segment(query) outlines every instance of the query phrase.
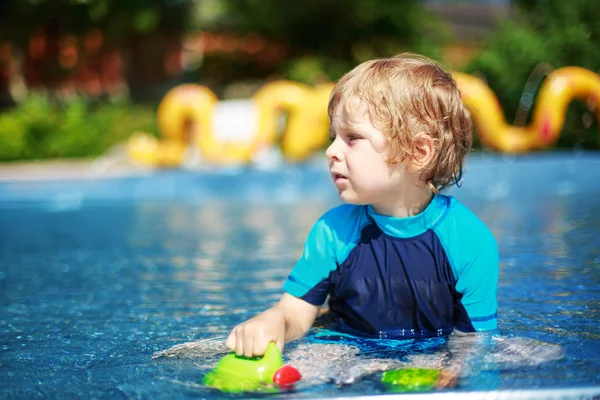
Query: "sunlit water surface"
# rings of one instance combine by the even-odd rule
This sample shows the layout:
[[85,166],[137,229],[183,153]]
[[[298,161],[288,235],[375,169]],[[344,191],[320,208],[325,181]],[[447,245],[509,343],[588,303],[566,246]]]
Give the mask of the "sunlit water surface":
[[[166,172],[134,178],[0,184],[0,398],[77,397],[122,398],[219,398],[227,396],[201,386],[201,378],[222,354],[222,342],[209,339],[225,337],[231,327],[272,305],[282,293],[282,284],[301,252],[305,238],[314,221],[338,200],[325,170],[321,166],[288,167],[278,172]],[[494,359],[484,359],[459,381],[456,391],[579,388],[600,386],[600,187],[597,182],[600,154],[557,154],[515,158],[483,155],[470,157],[464,187],[449,192],[467,205],[493,230],[501,252],[499,303],[500,346]],[[334,397],[385,393],[376,371],[366,374],[373,365],[373,357],[344,352],[345,343],[319,354],[307,374],[318,372],[332,382],[300,386],[295,392],[278,394],[282,397]],[[402,360],[434,364],[443,356],[423,343],[405,345]],[[199,351],[152,359],[152,355],[186,342],[211,343]],[[527,349],[542,342],[561,350],[563,357],[544,362],[544,354],[528,354]],[[312,337],[288,347],[287,360],[311,353]]]

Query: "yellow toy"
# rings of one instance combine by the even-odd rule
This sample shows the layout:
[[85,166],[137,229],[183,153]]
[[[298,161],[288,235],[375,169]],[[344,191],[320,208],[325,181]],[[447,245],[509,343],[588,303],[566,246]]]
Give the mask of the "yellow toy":
[[538,94],[532,121],[528,126],[520,127],[509,125],[506,121],[501,107],[493,91],[479,78],[457,72],[453,73],[465,104],[470,110],[480,138],[483,144],[494,149],[505,152],[525,152],[545,148],[553,144],[558,139],[565,120],[567,106],[574,99],[579,99],[587,102],[588,106],[595,112],[597,120],[600,121],[600,76],[592,71],[578,67],[564,67],[551,72],[543,83]]
[[[251,137],[244,140],[223,140],[212,130],[218,99],[212,91],[204,86],[189,84],[178,86],[167,93],[161,102],[158,111],[158,122],[162,140],[146,135],[134,135],[127,145],[130,158],[142,164],[172,167],[182,165],[188,147],[197,147],[203,158],[212,164],[243,164],[251,162],[255,154],[263,148],[280,143],[283,155],[290,161],[301,161],[306,159],[317,149],[324,146],[329,135],[329,124],[327,116],[327,105],[333,84],[322,85],[314,88],[302,84],[286,81],[275,81],[264,86],[255,93],[252,100],[258,111],[257,122]],[[283,133],[279,133],[281,120],[285,121]]]
[[[127,148],[131,159],[143,164],[167,167],[176,167],[182,165],[187,151],[196,148],[207,163],[221,165],[250,163],[261,149],[279,145],[286,160],[297,162],[305,161],[317,150],[325,146],[329,136],[329,125],[327,107],[333,84],[327,83],[313,87],[289,81],[274,81],[260,88],[250,101],[256,109],[256,121],[252,123],[250,136],[243,139],[221,138],[214,130],[215,111],[220,102],[210,89],[200,85],[189,84],[178,86],[167,93],[161,102],[158,111],[158,122],[162,139],[143,134],[135,134],[128,143]],[[540,88],[531,124],[523,127],[510,125],[506,122],[503,111],[493,91],[480,78],[457,72],[453,73],[466,105],[471,111],[478,135],[484,145],[503,152],[524,152],[545,148],[557,141],[564,123],[567,106],[574,99],[585,100],[600,122],[600,78],[598,74],[580,67],[564,67],[551,72]],[[240,117],[234,113],[231,118]]]
[[127,143],[127,151],[130,158],[140,164],[147,165],[165,167],[177,167],[181,165],[187,148],[186,142],[171,140],[162,141],[148,134],[140,132],[135,132]]
[[212,131],[213,115],[218,99],[210,89],[200,85],[187,84],[176,87],[168,92],[159,105],[157,116],[159,129],[164,139],[160,141],[153,139],[137,136],[131,139],[128,145],[128,151],[131,158],[139,163],[161,166],[177,166],[181,164],[186,150],[191,146],[196,146],[210,163],[219,164],[245,163],[250,161],[256,149],[256,143],[252,141],[245,143],[230,141],[219,141]]
[[278,124],[282,115],[287,114],[286,127],[280,140],[282,151],[288,161],[302,161],[306,159],[317,149],[325,145],[329,135],[329,123],[327,113],[327,105],[333,84],[319,85],[315,89],[302,84],[286,81],[278,81],[267,84],[253,96],[259,107],[259,133],[263,143],[270,145],[278,141]]

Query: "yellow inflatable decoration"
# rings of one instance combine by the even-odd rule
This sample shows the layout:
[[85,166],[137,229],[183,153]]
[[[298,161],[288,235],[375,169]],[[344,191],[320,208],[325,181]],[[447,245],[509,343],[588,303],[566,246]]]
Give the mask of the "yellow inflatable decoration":
[[187,150],[195,145],[209,162],[219,164],[244,163],[250,161],[256,149],[254,142],[242,143],[231,141],[219,141],[212,132],[212,126],[214,111],[218,99],[210,89],[200,85],[187,84],[176,87],[167,93],[159,105],[157,116],[159,129],[164,140],[159,140],[153,137],[137,135],[132,138],[128,144],[128,150],[130,157],[134,160],[144,164],[164,166],[178,166],[182,163]]
[[[173,167],[181,166],[190,150],[198,150],[203,159],[212,164],[249,164],[262,149],[280,145],[282,153],[288,161],[304,161],[327,143],[329,135],[329,123],[327,113],[327,106],[333,83],[328,83],[314,87],[287,81],[274,81],[260,88],[249,101],[252,107],[251,113],[254,119],[250,123],[251,135],[241,138],[218,135],[215,124],[226,101],[220,102],[211,90],[201,85],[188,84],[179,86],[168,92],[162,100],[158,110],[158,122],[162,140],[146,134],[135,134],[128,143],[128,154],[132,160],[149,165]],[[502,109],[493,91],[479,78],[457,72],[453,73],[466,105],[471,111],[478,135],[485,146],[504,152],[524,152],[548,147],[558,139],[564,123],[567,106],[574,99],[585,100],[600,122],[600,75],[581,67],[564,67],[551,72],[540,87],[531,124],[523,127],[510,125],[506,122]],[[239,119],[239,112],[230,109],[226,118]]]
[[[189,150],[195,148],[199,150],[202,157],[212,164],[243,164],[251,162],[253,158],[261,149],[275,145],[280,141],[282,152],[288,161],[304,161],[317,149],[325,146],[329,135],[329,124],[327,114],[327,104],[333,84],[327,84],[314,87],[287,81],[273,81],[257,91],[251,100],[257,111],[257,120],[251,135],[242,140],[222,138],[214,130],[215,116],[218,106],[222,104],[211,90],[203,86],[190,84],[178,86],[167,93],[159,105],[158,114],[158,123],[162,139],[142,134],[135,134],[128,143],[128,153],[131,159],[141,164],[174,167],[182,164]],[[238,118],[235,114],[227,118]],[[283,120],[284,128],[279,129]]]
[[286,129],[281,138],[281,146],[282,152],[289,161],[302,161],[308,158],[313,152],[326,144],[329,136],[329,124],[327,112],[327,105],[333,84],[326,84],[318,86],[314,89],[302,84],[285,81],[276,81],[266,85],[255,94],[254,98],[259,108],[259,130],[262,144],[272,144],[276,142],[278,135],[278,125],[282,111],[287,113]]
[[127,152],[131,160],[143,165],[167,167],[177,167],[181,165],[188,146],[187,143],[173,140],[160,140],[153,136],[140,132],[135,132],[127,143]]
[[471,111],[476,129],[483,144],[494,149],[505,152],[523,152],[545,148],[557,141],[565,120],[567,106],[573,99],[579,99],[587,102],[588,106],[595,112],[597,120],[600,121],[600,76],[592,71],[578,67],[564,67],[551,72],[541,86],[536,101],[532,122],[527,126],[521,127],[510,125],[506,122],[502,109],[493,91],[480,79],[473,76],[455,72],[453,75],[461,92],[464,103]]

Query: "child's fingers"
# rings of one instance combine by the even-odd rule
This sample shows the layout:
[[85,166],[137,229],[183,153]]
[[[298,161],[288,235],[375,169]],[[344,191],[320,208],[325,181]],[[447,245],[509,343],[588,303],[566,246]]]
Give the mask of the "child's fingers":
[[236,338],[235,349],[236,355],[241,356],[245,355],[244,354],[244,325],[236,327]]
[[243,345],[244,353],[243,351],[244,356],[249,358],[254,356],[253,351],[254,342],[254,338],[255,337],[251,336],[249,337],[245,337],[244,343]]
[[283,352],[285,345],[285,338],[283,337],[279,337],[277,338],[276,338],[275,342],[281,353],[283,354]]
[[448,388],[452,388],[456,387],[457,382],[460,375],[448,369],[442,369],[439,376],[437,381],[436,388],[441,389]]
[[263,356],[266,351],[266,349],[268,345],[271,341],[274,341],[272,339],[268,339],[263,335],[258,336],[260,337],[254,337],[253,354],[255,356]]
[[285,338],[284,335],[279,335],[256,321],[248,321],[235,327],[231,332],[226,340],[225,345],[239,356],[251,357],[262,356],[265,352],[268,345],[271,341],[275,342],[282,353],[283,351]]
[[233,351],[235,350],[236,342],[236,332],[235,334],[236,328],[234,328],[230,333],[225,342],[225,346],[229,349]]

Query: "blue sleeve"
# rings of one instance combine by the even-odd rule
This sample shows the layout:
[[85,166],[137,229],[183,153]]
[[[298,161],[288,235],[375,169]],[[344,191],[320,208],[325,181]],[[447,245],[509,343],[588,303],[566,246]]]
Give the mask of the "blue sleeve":
[[497,243],[491,231],[469,210],[452,198],[449,216],[435,229],[446,250],[455,278],[455,289],[460,295],[460,302],[466,314],[467,321],[457,321],[456,325],[457,329],[465,331],[489,331],[497,328],[497,300],[499,265],[499,256]]
[[322,305],[325,301],[329,292],[329,277],[331,272],[336,270],[338,264],[346,258],[360,234],[360,218],[361,210],[358,206],[342,205],[329,211],[318,220],[311,230],[305,242],[303,254],[294,267],[283,286],[284,290],[293,296],[301,298],[314,305]]
[[497,301],[499,256],[497,244],[491,232],[487,231],[481,234],[474,246],[473,251],[468,252],[468,257],[462,260],[461,265],[457,266],[459,270],[455,289],[462,294],[461,302],[475,331],[489,331],[497,328]]

